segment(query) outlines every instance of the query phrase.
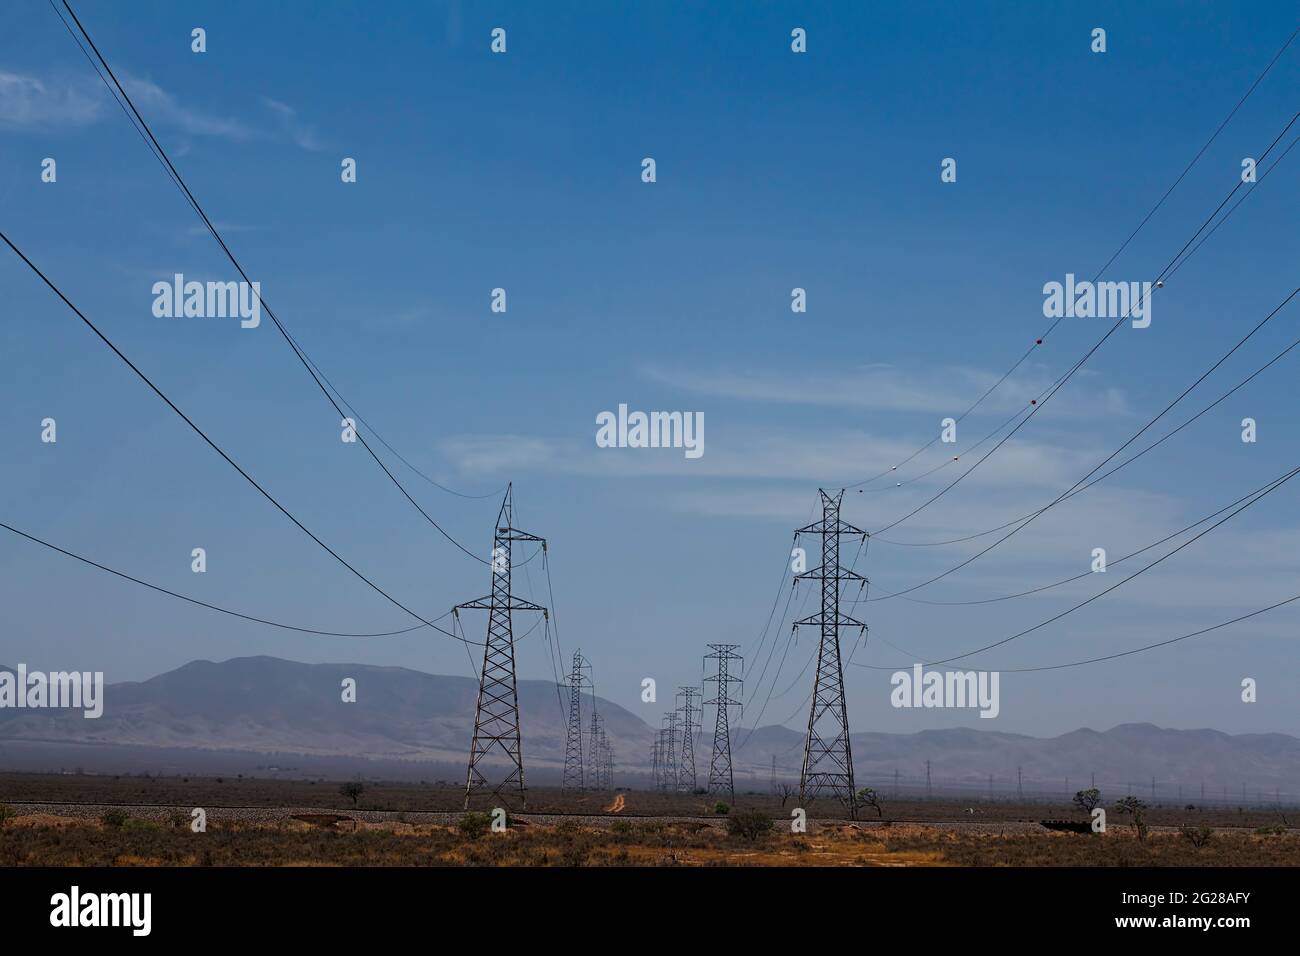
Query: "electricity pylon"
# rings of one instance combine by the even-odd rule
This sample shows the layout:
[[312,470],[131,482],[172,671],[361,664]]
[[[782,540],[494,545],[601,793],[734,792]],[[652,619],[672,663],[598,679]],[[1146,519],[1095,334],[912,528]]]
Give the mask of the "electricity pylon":
[[665,740],[665,749],[662,759],[664,782],[664,788],[670,792],[678,791],[679,775],[679,767],[677,757],[678,715],[675,711],[663,716]]
[[[511,549],[514,542],[538,542],[545,551],[546,543],[543,538],[513,528],[512,486],[508,485],[497,520],[492,557],[492,587],[490,595],[458,605],[452,611],[458,618],[460,609],[481,609],[489,611],[489,618],[467,775],[465,806],[467,810],[474,794],[487,790],[501,798],[508,787],[516,786],[521,805],[526,805],[512,622],[512,612],[517,610],[538,611],[548,616],[546,608],[511,595]],[[480,765],[485,758],[503,756],[511,767],[505,777],[495,784],[489,782]]]
[[680,751],[680,765],[678,777],[678,791],[683,792],[693,792],[697,787],[697,772],[694,753],[694,740],[697,728],[695,717],[699,712],[694,702],[701,694],[700,688],[692,687],[680,687],[677,692],[677,699],[683,702],[677,707],[681,717],[682,741]]
[[856,581],[864,587],[868,579],[854,571],[842,569],[839,562],[840,538],[846,535],[860,536],[866,541],[867,533],[839,519],[843,489],[832,495],[820,489],[823,512],[821,520],[798,530],[795,535],[816,534],[822,537],[822,561],[820,567],[794,575],[796,580],[817,580],[821,582],[822,604],[819,612],[794,623],[793,627],[817,625],[821,631],[816,675],[801,775],[801,800],[810,801],[823,794],[832,794],[847,805],[851,816],[856,817],[856,797],[841,659],[839,633],[840,627],[857,627],[865,632],[866,624],[840,612],[840,581]]
[[587,673],[590,669],[590,664],[583,657],[580,650],[576,650],[573,656],[572,668],[569,681],[570,705],[566,733],[565,761],[562,782],[562,789],[583,789],[585,781],[582,737],[581,698],[583,689],[590,684]]
[[741,645],[735,644],[707,644],[713,653],[706,655],[704,659],[717,661],[715,675],[704,678],[706,682],[717,682],[717,696],[703,703],[716,706],[715,729],[707,792],[715,794],[725,790],[734,801],[734,782],[729,727],[729,709],[742,704],[731,696],[730,687],[732,683],[741,684],[742,680],[731,673],[730,662],[744,659],[732,652]]
[[656,732],[656,736],[653,743],[652,756],[652,772],[655,790],[662,790],[662,757],[664,746],[664,730],[661,729]]
[[591,718],[590,739],[590,772],[588,776],[592,789],[601,789],[605,786],[602,770],[604,760],[602,746],[604,734],[603,716],[596,712],[593,705],[593,710]]

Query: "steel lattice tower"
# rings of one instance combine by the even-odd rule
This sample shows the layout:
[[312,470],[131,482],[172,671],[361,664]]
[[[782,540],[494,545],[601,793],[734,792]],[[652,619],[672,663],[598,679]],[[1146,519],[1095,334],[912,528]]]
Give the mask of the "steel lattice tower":
[[[512,527],[512,486],[508,486],[497,520],[492,558],[492,589],[488,596],[458,605],[452,611],[458,618],[460,609],[482,609],[490,612],[467,776],[465,806],[467,810],[474,794],[489,790],[498,798],[509,788],[517,787],[521,805],[526,805],[512,622],[512,612],[516,610],[538,611],[548,616],[548,609],[511,595],[511,547],[514,542],[537,542],[545,549],[545,539]],[[503,756],[511,766],[505,777],[493,786],[480,766],[484,758]]]
[[717,682],[717,696],[703,703],[716,706],[715,729],[709,775],[708,790],[711,795],[725,790],[734,801],[734,781],[729,729],[729,709],[734,706],[740,706],[741,701],[731,698],[729,685],[742,683],[741,678],[732,675],[729,666],[730,662],[744,659],[732,652],[741,645],[735,644],[707,644],[713,652],[703,659],[716,661],[716,675],[705,678],[705,682]]
[[664,737],[664,732],[661,728],[656,734],[652,750],[652,773],[654,784],[656,790],[662,789],[661,782],[661,768]]
[[699,712],[693,700],[701,695],[700,689],[695,687],[680,687],[677,692],[677,699],[683,701],[678,707],[682,722],[682,741],[680,751],[680,764],[678,776],[678,792],[691,792],[697,788],[697,772],[694,751],[694,740],[698,726],[695,717]]
[[678,721],[678,715],[675,711],[663,716],[665,744],[665,748],[661,759],[664,782],[664,788],[670,792],[676,792],[678,788],[679,770],[677,755]]
[[583,658],[580,650],[576,650],[573,656],[572,668],[569,681],[570,697],[570,705],[566,733],[565,760],[562,783],[562,789],[582,789],[584,785],[584,764],[582,738],[581,701],[582,691],[587,682],[585,670],[589,670],[590,664]]
[[594,710],[594,694],[593,697],[593,710],[591,719],[590,740],[590,765],[591,769],[590,776],[592,789],[602,789],[605,785],[602,772],[603,758],[602,742],[604,735],[603,716]]
[[795,580],[817,580],[821,581],[822,605],[819,613],[795,622],[794,627],[816,625],[821,629],[815,683],[801,774],[801,800],[810,801],[823,794],[831,794],[847,804],[851,815],[856,816],[856,798],[838,630],[842,627],[858,627],[865,631],[865,624],[840,612],[840,581],[857,581],[864,587],[868,579],[854,571],[842,569],[839,562],[840,539],[844,535],[862,536],[865,543],[868,533],[839,520],[843,489],[834,495],[820,489],[823,512],[821,520],[798,530],[795,534],[816,534],[822,537],[822,562],[819,568],[795,575]]
[[606,736],[603,740],[603,746],[605,758],[604,772],[606,785],[606,789],[613,789],[612,777],[614,766],[614,748]]

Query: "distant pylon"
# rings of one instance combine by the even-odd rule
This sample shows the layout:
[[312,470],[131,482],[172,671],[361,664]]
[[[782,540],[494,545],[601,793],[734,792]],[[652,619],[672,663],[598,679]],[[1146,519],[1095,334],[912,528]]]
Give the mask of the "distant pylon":
[[[548,616],[546,608],[513,596],[511,592],[511,547],[514,542],[538,542],[545,549],[545,539],[513,528],[512,486],[508,485],[497,520],[492,555],[492,587],[490,595],[458,605],[452,610],[458,619],[460,609],[483,609],[489,611],[489,618],[467,775],[465,806],[467,810],[474,794],[487,790],[502,798],[507,787],[517,787],[521,806],[526,803],[511,612],[517,610],[538,611]],[[480,764],[488,757],[505,757],[510,768],[503,779],[494,785],[486,777]]]
[[864,633],[867,625],[840,612],[840,581],[855,581],[864,587],[868,580],[857,572],[842,569],[839,562],[840,538],[846,535],[860,536],[866,541],[867,533],[839,519],[843,489],[833,495],[820,490],[823,512],[821,520],[798,530],[796,534],[816,534],[822,538],[822,559],[820,567],[796,575],[794,580],[817,580],[821,582],[821,612],[795,622],[793,627],[816,625],[820,631],[816,674],[801,775],[801,800],[810,801],[823,794],[833,795],[847,805],[851,816],[856,816],[856,796],[840,650],[839,631],[841,627],[859,627]]
[[733,661],[743,661],[742,657],[733,653],[739,644],[707,644],[713,652],[703,659],[716,661],[716,674],[705,678],[705,682],[715,682],[717,686],[716,696],[704,704],[716,706],[715,729],[707,792],[714,794],[726,791],[734,801],[734,780],[729,728],[729,709],[734,706],[740,706],[741,702],[731,696],[730,685],[743,683],[740,677],[733,676],[729,665]]
[[665,792],[668,788],[669,763],[667,757],[668,750],[667,729],[665,725],[658,730],[657,789]]
[[604,785],[602,771],[603,756],[601,744],[604,732],[603,727],[603,716],[596,712],[593,704],[593,711],[591,719],[589,762],[590,768],[588,775],[589,786],[595,789],[603,789]]
[[679,716],[675,711],[664,716],[666,747],[663,759],[664,788],[670,792],[677,792],[679,784],[680,770],[677,753],[679,728],[678,724]]
[[599,719],[598,741],[594,750],[597,755],[596,776],[596,785],[598,789],[607,790],[612,788],[611,763],[611,746],[605,729],[603,715]]
[[698,726],[696,716],[699,712],[694,700],[702,694],[699,687],[678,687],[677,698],[680,702],[678,709],[681,719],[681,735],[680,758],[677,789],[681,792],[691,792],[697,788],[697,772],[694,751],[694,741]]
[[656,790],[660,789],[660,768],[663,734],[662,730],[657,731],[652,744],[652,770],[653,788]]
[[589,670],[590,665],[583,657],[580,650],[575,650],[569,682],[570,698],[570,705],[566,733],[565,760],[562,783],[562,789],[582,789],[585,784],[584,754],[582,740],[581,701],[583,688],[588,684],[587,675],[583,672]]

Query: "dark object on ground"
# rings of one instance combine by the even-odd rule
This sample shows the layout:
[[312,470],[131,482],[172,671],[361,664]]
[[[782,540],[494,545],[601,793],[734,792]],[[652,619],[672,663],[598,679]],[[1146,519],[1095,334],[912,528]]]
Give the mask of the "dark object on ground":
[[1040,820],[1042,826],[1050,830],[1079,833],[1091,833],[1091,823],[1066,820]]

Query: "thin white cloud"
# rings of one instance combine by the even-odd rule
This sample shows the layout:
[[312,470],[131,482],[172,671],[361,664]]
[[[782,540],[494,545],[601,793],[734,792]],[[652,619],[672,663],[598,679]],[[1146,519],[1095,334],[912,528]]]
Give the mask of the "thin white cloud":
[[[957,416],[1000,379],[1000,375],[966,367],[941,368],[933,371],[909,371],[885,364],[871,364],[839,371],[811,373],[790,371],[717,369],[710,370],[646,366],[641,373],[652,382],[696,393],[738,400],[797,405],[817,405],[906,412],[924,412]],[[1040,369],[1013,375],[988,397],[981,406],[984,411],[1004,414],[1026,407],[1029,399],[1047,391],[1053,379]],[[1112,387],[1087,395],[1084,402],[1074,400],[1066,390],[1053,400],[1053,411],[1094,415],[1099,411],[1107,413],[1127,412],[1122,392]]]
[[[46,78],[0,70],[0,128],[18,130],[74,130],[90,126],[116,114],[110,93],[97,78],[82,76]],[[273,131],[233,117],[217,115],[182,102],[177,96],[152,81],[123,72],[120,76],[124,87],[147,121],[158,128],[191,136],[223,139],[234,142],[285,138],[303,149],[315,152],[327,148],[313,127],[302,122],[293,108],[278,100],[263,98],[262,103],[276,117],[278,129]],[[171,149],[177,157],[190,153],[193,143],[183,140]]]
[[151,122],[156,120],[166,125],[192,135],[217,137],[238,141],[244,141],[254,137],[254,131],[239,120],[217,117],[181,104],[174,96],[150,81],[130,76],[123,76],[123,84],[141,112]]
[[299,118],[296,110],[283,102],[267,97],[262,97],[262,104],[277,116],[286,134],[302,149],[313,152],[323,151],[327,147],[317,134],[314,128],[302,122]]
[[36,77],[0,71],[0,128],[45,130],[83,127],[93,124],[104,115],[107,100],[102,89],[77,80],[44,81]]
[[[444,441],[440,450],[466,476],[493,476],[523,470],[614,478],[662,477],[752,479],[791,479],[851,483],[872,476],[909,455],[924,438],[888,439],[854,430],[815,433],[750,426],[706,429],[705,454],[689,461],[680,449],[628,449],[596,448],[594,415],[590,440],[492,435],[465,436]],[[1011,441],[977,471],[985,483],[1006,487],[1040,487],[1067,486],[1101,456],[1096,450]],[[965,465],[957,462],[905,487],[911,496],[952,480]],[[916,476],[949,460],[949,453],[932,450],[899,474],[900,478]]]

